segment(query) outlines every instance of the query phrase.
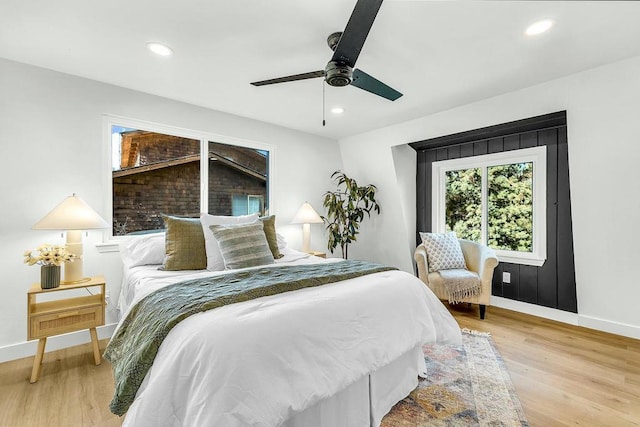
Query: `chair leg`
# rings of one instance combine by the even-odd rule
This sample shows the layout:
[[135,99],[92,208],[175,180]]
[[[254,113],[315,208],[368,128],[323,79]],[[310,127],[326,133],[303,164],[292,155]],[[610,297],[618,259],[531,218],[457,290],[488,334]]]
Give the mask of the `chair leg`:
[[486,305],[481,304],[480,306],[479,304],[480,312],[480,319],[483,320],[485,319]]

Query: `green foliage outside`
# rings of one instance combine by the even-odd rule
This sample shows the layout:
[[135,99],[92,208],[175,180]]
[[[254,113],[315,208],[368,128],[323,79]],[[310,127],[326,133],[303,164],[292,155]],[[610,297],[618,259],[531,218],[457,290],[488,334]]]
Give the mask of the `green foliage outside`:
[[481,200],[482,196],[481,187],[482,185],[481,168],[470,169],[446,172],[446,225],[447,231],[454,231],[458,238],[479,242],[481,241],[481,219],[482,211]]
[[[487,167],[487,245],[495,249],[529,252],[533,252],[533,163],[520,163]],[[481,242],[481,216],[482,212],[481,201],[482,196],[481,168],[454,171],[447,171],[446,176],[446,222],[447,230],[453,230],[461,238]]]

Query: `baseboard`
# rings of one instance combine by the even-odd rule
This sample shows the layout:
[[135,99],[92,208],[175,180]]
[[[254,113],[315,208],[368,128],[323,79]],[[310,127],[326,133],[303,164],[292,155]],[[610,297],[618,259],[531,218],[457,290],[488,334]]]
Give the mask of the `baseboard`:
[[527,314],[573,325],[580,326],[600,331],[623,336],[636,339],[640,339],[640,327],[584,315],[564,311],[496,296],[491,296],[491,305]]
[[613,334],[620,335],[640,340],[640,327],[632,325],[602,319],[590,316],[580,315],[580,325],[589,328],[594,329]]
[[[90,335],[88,330],[83,330],[75,332],[51,337],[47,339],[45,352],[48,352],[87,343],[91,341]],[[27,341],[2,347],[0,347],[0,363],[32,356],[36,353],[38,340]],[[98,338],[103,339],[111,337],[116,327],[116,323],[112,323],[97,328]]]
[[578,314],[542,306],[528,303],[495,296],[491,296],[491,305],[531,315],[570,324],[575,325],[579,324]]

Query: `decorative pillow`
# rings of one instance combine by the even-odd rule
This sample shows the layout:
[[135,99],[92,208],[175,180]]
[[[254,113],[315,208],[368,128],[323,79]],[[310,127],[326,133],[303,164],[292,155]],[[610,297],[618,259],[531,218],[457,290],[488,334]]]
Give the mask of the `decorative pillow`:
[[274,259],[268,244],[264,231],[263,223],[260,221],[252,224],[226,225],[217,225],[209,226],[218,243],[224,261],[225,269],[234,269],[250,267],[268,264],[272,264]]
[[210,228],[213,225],[221,225],[244,224],[253,223],[258,221],[259,214],[244,215],[242,216],[216,216],[205,213],[201,213],[200,219],[204,236],[206,253],[206,269],[212,271],[220,271],[225,269],[224,261],[217,242]]
[[196,218],[185,218],[166,215],[162,214],[166,230],[165,252],[165,256],[163,264],[163,269],[168,271],[183,270],[196,270],[205,269],[207,265],[204,236],[200,220]]
[[287,243],[285,237],[282,235],[278,233],[276,233],[277,245],[280,252],[281,252],[287,247]]
[[165,232],[156,233],[133,237],[121,243],[120,248],[121,257],[125,266],[129,268],[145,265],[158,265],[163,264],[165,253]]
[[282,258],[284,255],[280,253],[278,245],[277,234],[276,235],[275,222],[276,218],[274,214],[270,216],[258,218],[262,221],[264,229],[264,233],[273,256],[275,260],[276,259]]
[[429,273],[436,271],[451,269],[466,269],[466,263],[458,240],[456,236],[455,232],[439,233],[431,233],[421,232],[420,235],[423,243],[426,249],[429,269]]

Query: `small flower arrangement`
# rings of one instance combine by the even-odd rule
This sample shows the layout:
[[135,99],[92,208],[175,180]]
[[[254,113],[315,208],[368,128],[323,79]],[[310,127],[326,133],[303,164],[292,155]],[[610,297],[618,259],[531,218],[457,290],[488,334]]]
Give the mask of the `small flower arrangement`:
[[29,250],[25,251],[24,256],[24,262],[30,266],[36,264],[46,266],[50,266],[52,265],[59,266],[66,262],[72,262],[77,258],[76,254],[68,253],[65,246],[57,245],[53,245],[45,243],[37,247],[35,251]]

